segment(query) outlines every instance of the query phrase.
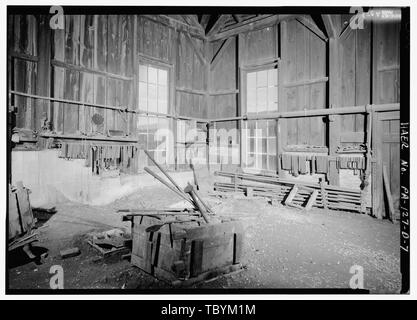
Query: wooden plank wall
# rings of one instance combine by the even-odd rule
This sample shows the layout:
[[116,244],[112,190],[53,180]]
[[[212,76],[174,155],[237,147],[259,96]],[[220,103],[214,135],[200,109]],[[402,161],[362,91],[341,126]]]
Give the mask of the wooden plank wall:
[[[121,15],[98,16],[88,15],[67,15],[65,21],[65,30],[54,30],[53,61],[53,79],[54,85],[53,92],[55,97],[115,106],[120,106],[134,109],[133,81],[133,16]],[[128,124],[130,115],[114,110],[87,107],[71,104],[54,103],[53,125],[56,132],[67,134],[82,133],[86,134],[105,133],[109,130],[121,130],[127,134],[129,130]],[[104,118],[104,123],[97,126],[90,120],[96,112]]]
[[[146,58],[152,62],[164,64],[172,68],[172,81],[179,90],[174,90],[174,95],[170,97],[169,113],[175,115],[202,118],[207,118],[207,109],[205,94],[207,90],[206,66],[195,51],[194,46],[204,53],[204,41],[200,38],[190,35],[192,45],[184,32],[163,23],[153,16],[113,15],[65,15],[65,30],[56,29],[52,33],[52,44],[38,48],[39,37],[44,38],[40,32],[42,17],[28,16],[10,16],[8,22],[9,30],[10,64],[14,66],[9,80],[10,88],[27,93],[49,95],[61,98],[137,109],[137,91],[136,80],[138,69],[134,64],[138,57]],[[122,130],[126,134],[134,134],[136,124],[135,115],[114,110],[53,102],[51,118],[54,132],[65,134],[90,134],[105,133],[110,129]],[[17,127],[39,129],[46,111],[48,102],[38,115],[34,106],[36,100],[20,97],[16,97],[14,104],[19,106],[16,122]],[[47,55],[50,59],[48,65],[51,74],[46,85],[38,81],[38,57]],[[105,119],[103,125],[95,125],[90,118],[97,113]],[[137,27],[137,36],[134,40],[135,18]],[[43,90],[37,90],[37,86],[41,86]]]
[[[39,26],[37,18],[32,15],[14,15],[8,17],[9,37],[9,67],[13,70],[10,74],[9,83],[10,88],[27,93],[33,94],[37,94],[38,60],[38,30]],[[15,97],[11,103],[17,107],[18,111],[16,117],[15,126],[19,128],[33,128],[38,127],[40,122],[39,115],[36,111],[34,100],[22,97]]]
[[[206,101],[204,93],[207,87],[205,73],[206,75],[206,67],[202,62],[198,56],[189,40],[184,33],[178,33],[178,51],[177,74],[176,84],[177,92],[177,101],[176,106],[178,115],[200,118],[207,118],[207,110]],[[204,42],[201,40],[191,36],[190,37],[198,50],[203,51],[204,49]]]
[[[371,66],[372,62],[371,57],[371,49],[372,45],[371,36],[371,26],[370,22],[365,22],[363,29],[352,29],[348,26],[340,37],[340,49],[339,53],[341,84],[341,107],[346,106],[364,105],[371,103]],[[340,117],[341,127],[342,144],[347,143],[363,143],[365,138],[364,132],[365,130],[365,115],[344,115]]]
[[[283,97],[280,111],[292,111],[308,109],[318,109],[326,107],[326,81],[318,81],[326,77],[326,45],[325,41],[312,32],[302,24],[296,20],[281,22],[281,35],[282,39],[281,43],[282,61]],[[282,119],[283,126],[288,128],[282,140],[283,145],[306,145],[325,146],[326,142],[325,136],[326,130],[325,123],[322,117],[312,117],[314,118]],[[318,82],[309,84],[310,80]]]
[[[400,26],[399,22],[383,23],[373,25],[373,82],[372,99],[373,103],[387,103],[400,102],[400,54],[399,50],[400,32]],[[372,185],[373,203],[373,207],[377,216],[382,217],[384,212],[383,183],[382,179],[383,165],[386,165],[390,182],[390,187],[396,206],[398,205],[398,199],[400,191],[399,143],[389,143],[386,138],[395,138],[391,142],[396,141],[397,136],[399,140],[399,112],[397,112],[397,117],[386,117],[383,112],[378,118],[386,118],[385,122],[377,119],[374,123],[375,131],[373,142],[373,155],[377,160],[372,177],[376,180]]]

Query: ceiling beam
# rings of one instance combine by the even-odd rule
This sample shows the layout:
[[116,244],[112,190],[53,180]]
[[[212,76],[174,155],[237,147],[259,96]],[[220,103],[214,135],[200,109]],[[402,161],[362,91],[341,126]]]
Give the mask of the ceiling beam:
[[197,15],[183,15],[184,20],[191,26],[192,26],[201,30],[201,32],[205,33],[204,29],[198,21],[198,19]]
[[162,24],[181,32],[187,32],[194,36],[195,36],[201,39],[205,39],[205,35],[202,29],[191,26],[184,22],[179,21],[175,19],[165,15],[144,15],[140,17],[142,17]]
[[260,16],[246,20],[240,23],[233,25],[222,31],[211,35],[207,35],[208,41],[214,41],[234,36],[240,33],[244,33],[250,31],[256,30],[272,26],[283,20],[288,19],[295,16],[291,15],[262,15]]
[[210,19],[211,15],[205,14],[207,15],[202,15],[200,22],[200,23],[204,30],[205,30],[207,26]]
[[296,20],[302,24],[311,31],[317,35],[317,36],[326,41],[329,39],[317,25],[314,21],[310,15],[301,15],[296,17]]
[[219,17],[213,26],[209,31],[207,34],[207,37],[209,37],[213,36],[221,30],[225,23],[230,17],[229,13],[224,15],[220,15]]
[[336,39],[339,35],[338,34],[337,27],[336,27],[334,22],[332,19],[331,15],[321,15],[322,19],[326,29],[327,36],[330,38]]

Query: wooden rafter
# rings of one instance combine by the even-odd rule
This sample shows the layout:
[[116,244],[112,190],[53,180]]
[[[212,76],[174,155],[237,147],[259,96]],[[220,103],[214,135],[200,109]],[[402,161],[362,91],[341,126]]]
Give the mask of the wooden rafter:
[[330,38],[334,38],[334,39],[338,38],[338,34],[337,29],[332,19],[331,15],[321,15],[322,19],[326,29],[327,36]]
[[204,29],[198,21],[198,19],[197,15],[184,15],[183,18],[189,25],[199,29],[202,31],[200,32],[204,32]]
[[210,19],[211,15],[202,15],[200,22],[200,24],[203,28],[205,30]]
[[327,37],[323,32],[317,25],[311,17],[310,15],[301,15],[303,16],[298,16],[297,15],[296,20],[302,24],[307,28],[314,33],[319,37],[324,40],[327,41],[328,38]]
[[228,14],[224,14],[226,15],[220,15],[220,16],[212,27],[207,34],[207,37],[210,37],[214,35],[220,31],[226,22],[228,19],[229,21],[230,15]]
[[272,26],[285,19],[293,17],[292,15],[261,15],[256,17],[243,21],[227,28],[215,34],[207,35],[209,41],[214,41],[227,38],[233,36],[237,35],[237,34],[260,29],[267,27]]

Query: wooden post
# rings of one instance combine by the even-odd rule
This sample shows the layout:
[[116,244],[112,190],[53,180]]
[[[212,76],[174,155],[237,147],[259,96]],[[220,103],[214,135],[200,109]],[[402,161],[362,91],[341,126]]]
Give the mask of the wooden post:
[[[38,53],[39,58],[37,80],[36,92],[38,95],[51,96],[51,86],[50,82],[51,78],[51,53],[52,49],[51,42],[52,33],[49,24],[49,18],[46,16],[42,16],[40,20],[38,36],[39,36],[38,43]],[[34,129],[39,130],[42,124],[41,120],[45,117],[52,125],[52,116],[51,101],[39,100],[36,103],[37,107],[34,111],[33,117],[34,121]]]
[[[341,88],[340,84],[339,59],[339,40],[335,38],[329,38],[328,48],[329,52],[329,102],[332,108],[340,106],[340,96]],[[332,156],[336,156],[336,150],[340,143],[340,116],[334,115],[329,115],[328,120],[328,133],[329,155]],[[335,161],[331,161],[329,164],[328,180],[331,185],[339,186],[339,176]]]

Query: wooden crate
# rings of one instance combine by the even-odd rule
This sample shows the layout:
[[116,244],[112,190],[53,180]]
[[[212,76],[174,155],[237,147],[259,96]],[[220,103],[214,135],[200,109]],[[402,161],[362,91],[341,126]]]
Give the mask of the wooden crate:
[[212,224],[201,224],[200,226],[195,222],[165,225],[156,232],[146,232],[146,228],[154,224],[158,224],[162,221],[148,216],[143,217],[135,216],[132,221],[132,249],[131,262],[136,266],[162,280],[181,286],[188,285],[240,269],[243,240],[243,225],[238,221],[230,221]]

